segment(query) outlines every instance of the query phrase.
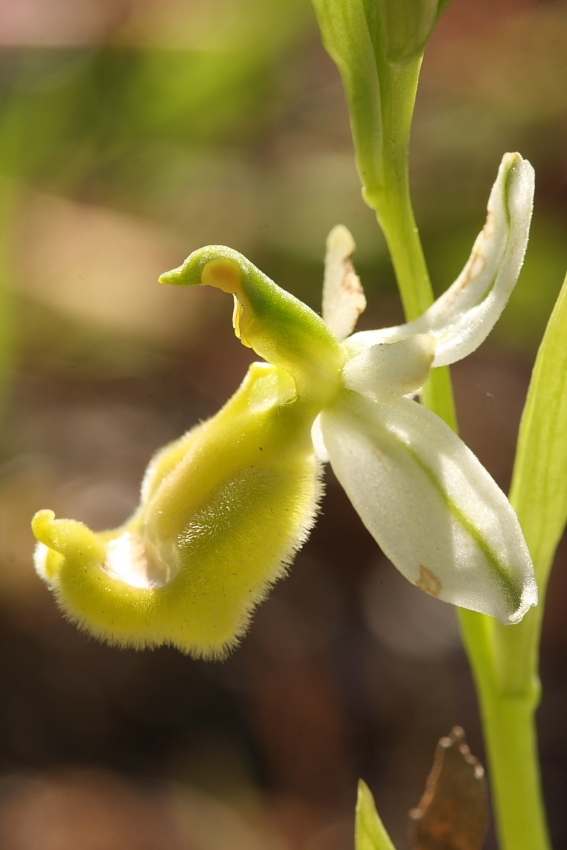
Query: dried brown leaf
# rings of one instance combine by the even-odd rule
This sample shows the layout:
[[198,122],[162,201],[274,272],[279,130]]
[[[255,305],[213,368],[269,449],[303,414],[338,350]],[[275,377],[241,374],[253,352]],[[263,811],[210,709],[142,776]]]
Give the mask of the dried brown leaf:
[[470,751],[462,728],[454,727],[449,736],[440,739],[435,754],[433,766],[426,783],[426,789],[418,807],[409,813],[411,850],[481,850],[488,826],[489,818],[488,797],[483,767]]

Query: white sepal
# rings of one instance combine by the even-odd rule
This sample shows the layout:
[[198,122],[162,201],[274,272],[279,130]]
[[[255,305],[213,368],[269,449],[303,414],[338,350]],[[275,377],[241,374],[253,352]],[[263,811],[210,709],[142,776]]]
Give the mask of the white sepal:
[[359,317],[366,307],[366,300],[362,286],[351,261],[355,248],[354,240],[349,230],[341,224],[332,229],[327,238],[323,290],[322,315],[324,320],[333,332],[338,340],[342,341],[352,333]]
[[516,516],[506,497],[475,456],[444,422],[417,403],[405,397],[383,408],[360,396],[346,404],[338,404],[321,415],[321,429],[333,470],[367,528],[396,567],[414,584],[442,600],[496,617],[506,624],[517,623],[537,600],[537,591],[531,559]]
[[431,333],[437,338],[437,347],[433,367],[448,365],[469,355],[483,342],[500,316],[518,279],[527,246],[533,205],[534,173],[532,166],[517,153],[509,153],[504,156],[489,199],[486,223],[476,240],[470,257],[461,274],[453,284],[421,317],[407,324],[377,331],[361,332],[350,337],[347,343],[350,352],[360,351],[376,344],[402,339],[415,334]]

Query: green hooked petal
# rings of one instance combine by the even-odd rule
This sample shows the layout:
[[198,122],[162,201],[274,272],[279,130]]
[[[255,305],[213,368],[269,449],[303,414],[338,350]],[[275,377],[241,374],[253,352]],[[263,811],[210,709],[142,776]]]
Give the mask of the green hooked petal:
[[306,400],[312,400],[315,406],[320,405],[336,392],[344,356],[340,345],[323,320],[306,305],[282,289],[238,252],[223,246],[208,246],[192,253],[180,267],[162,275],[159,282],[177,285],[209,285],[234,295],[235,303],[233,322],[237,337],[267,361],[288,371],[296,383],[298,395]]

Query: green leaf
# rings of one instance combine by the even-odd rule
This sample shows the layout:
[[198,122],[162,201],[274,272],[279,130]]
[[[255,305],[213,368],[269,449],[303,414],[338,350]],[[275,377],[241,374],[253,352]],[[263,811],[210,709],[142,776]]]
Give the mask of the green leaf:
[[356,809],[355,840],[355,850],[396,850],[393,845],[377,812],[371,792],[366,784],[361,779],[359,782]]
[[567,281],[566,277],[539,349],[521,422],[510,499],[517,512],[534,562],[542,600],[556,548],[565,528],[567,517],[567,347]]

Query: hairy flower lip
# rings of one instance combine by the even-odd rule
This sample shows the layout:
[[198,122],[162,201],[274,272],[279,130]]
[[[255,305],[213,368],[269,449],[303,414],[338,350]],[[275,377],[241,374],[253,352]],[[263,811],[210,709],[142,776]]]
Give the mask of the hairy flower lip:
[[102,566],[109,576],[136,588],[157,588],[166,586],[172,582],[179,573],[179,561],[178,557],[167,562],[162,558],[154,545],[138,531],[125,531],[120,535],[109,540],[107,544],[107,554],[105,562]]
[[[144,589],[164,587],[173,581],[179,570],[178,564],[167,563],[160,557],[154,545],[137,530],[125,530],[119,534],[108,539],[105,544],[105,556],[99,563],[100,569],[111,578],[133,588]],[[41,578],[48,582],[52,579],[47,566],[49,554],[53,549],[42,542],[38,542],[34,555],[34,563],[36,571]],[[56,521],[54,513],[51,520]]]
[[295,552],[304,542],[314,522],[321,493],[320,476],[310,437],[310,420],[296,400],[294,384],[288,373],[274,365],[253,363],[243,383],[226,405],[210,420],[199,425],[154,456],[143,481],[140,506],[125,525],[114,531],[96,534],[79,521],[56,518],[53,511],[39,511],[31,524],[38,541],[35,558],[38,574],[48,583],[65,615],[88,633],[116,645],[140,648],[170,644],[196,657],[221,658],[241,639],[256,606],[285,572]]

